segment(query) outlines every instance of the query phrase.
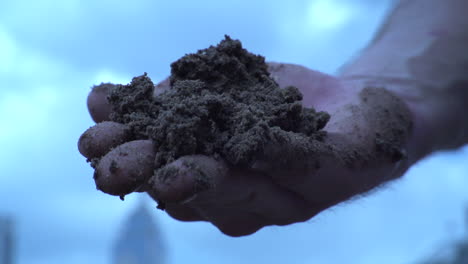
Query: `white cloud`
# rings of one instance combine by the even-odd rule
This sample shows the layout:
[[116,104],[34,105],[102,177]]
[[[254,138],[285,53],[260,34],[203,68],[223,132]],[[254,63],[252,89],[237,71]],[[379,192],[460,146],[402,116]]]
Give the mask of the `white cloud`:
[[15,91],[15,90],[3,92],[0,101],[0,123],[3,127],[0,131],[0,144],[2,145],[7,142],[11,142],[11,140],[24,137],[42,130],[42,128],[49,124],[50,113],[57,101],[58,100],[56,92],[50,87],[40,87],[31,91]]
[[307,10],[307,25],[314,30],[327,31],[334,30],[341,27],[346,23],[350,21],[356,14],[356,5],[343,1],[331,0],[314,0],[309,3]]
[[47,132],[56,117],[54,112],[63,98],[66,91],[70,91],[70,83],[65,88],[63,84],[69,80],[71,75],[77,76],[66,64],[54,58],[47,57],[37,51],[27,49],[17,43],[14,38],[8,31],[8,29],[0,25],[0,78],[2,81],[0,88],[0,144],[4,150],[0,154],[6,154],[5,146],[18,145],[19,142],[25,143],[25,141],[37,141],[38,137]]
[[55,78],[60,74],[62,66],[57,63],[38,54],[22,49],[15,41],[5,28],[0,25],[0,68],[0,78],[19,80],[19,83],[2,83],[0,89],[0,145],[12,144],[16,140],[24,138],[30,138],[35,134],[39,132],[50,123],[52,109],[56,104],[59,98],[58,89],[54,84]]
[[83,1],[77,0],[58,1],[54,0],[38,0],[34,1],[26,0],[18,0],[14,1],[7,1],[4,5],[2,1],[2,20],[9,22],[13,22],[18,25],[25,26],[30,26],[32,21],[34,27],[40,25],[45,26],[43,25],[53,26],[52,30],[56,30],[58,28],[66,27],[71,24],[79,22],[83,15]]
[[109,82],[117,84],[127,84],[131,81],[131,77],[127,76],[122,76],[115,73],[108,69],[102,69],[96,73],[90,83],[97,84],[99,84],[103,82]]
[[15,58],[17,54],[17,50],[15,42],[12,36],[0,25],[0,74],[3,73],[9,73],[12,69],[14,64]]
[[[14,77],[23,81],[26,80],[30,81],[31,85],[37,85],[45,82],[50,83],[56,83],[57,79],[69,68],[65,63],[58,59],[47,57],[39,51],[31,50],[26,48],[16,41],[14,35],[5,27],[0,24],[0,77]],[[0,87],[0,92],[4,91],[5,87]],[[41,79],[41,83],[37,81]],[[6,85],[3,82],[2,85]]]

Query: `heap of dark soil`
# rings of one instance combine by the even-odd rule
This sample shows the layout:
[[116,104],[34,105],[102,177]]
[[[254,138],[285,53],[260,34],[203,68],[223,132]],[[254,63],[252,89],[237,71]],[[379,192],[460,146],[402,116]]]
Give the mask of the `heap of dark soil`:
[[184,155],[201,154],[223,158],[232,165],[248,167],[263,154],[266,146],[271,144],[289,142],[295,145],[309,146],[308,141],[322,139],[325,133],[321,130],[329,120],[329,114],[322,112],[317,112],[313,109],[301,107],[302,95],[297,88],[292,86],[280,89],[277,83],[270,77],[264,57],[252,54],[242,48],[241,42],[227,36],[219,44],[183,57],[171,65],[170,89],[156,96],[153,94],[155,86],[146,74],[134,78],[130,84],[117,86],[108,97],[113,109],[111,115],[113,121],[127,124],[130,128],[132,139],[152,139],[155,143],[157,153],[155,163],[156,169]]

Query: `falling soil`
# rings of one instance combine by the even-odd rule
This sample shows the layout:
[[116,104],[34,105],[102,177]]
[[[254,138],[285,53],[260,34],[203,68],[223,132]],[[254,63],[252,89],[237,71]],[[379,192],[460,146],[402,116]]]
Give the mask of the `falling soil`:
[[130,140],[145,139],[153,139],[156,150],[155,167],[156,169],[184,155],[201,154],[223,159],[231,165],[249,167],[259,156],[263,155],[267,145],[287,142],[291,145],[308,147],[312,146],[311,141],[322,140],[326,134],[322,129],[331,117],[326,113],[303,107],[301,103],[302,95],[296,87],[291,86],[281,89],[275,81],[270,77],[264,57],[252,54],[243,48],[241,42],[227,36],[219,44],[185,56],[171,64],[170,89],[158,95],[154,94],[155,85],[146,74],[136,77],[127,85],[117,85],[111,92],[108,98],[112,106],[111,121],[127,124],[130,129]]

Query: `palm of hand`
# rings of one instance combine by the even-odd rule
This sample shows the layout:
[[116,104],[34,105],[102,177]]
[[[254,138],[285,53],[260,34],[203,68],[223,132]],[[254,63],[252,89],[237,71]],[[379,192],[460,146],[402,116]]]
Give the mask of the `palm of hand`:
[[[267,225],[284,225],[308,220],[325,209],[358,194],[365,192],[386,181],[401,176],[408,167],[403,151],[404,145],[399,142],[409,132],[403,128],[390,128],[393,132],[389,134],[382,130],[388,128],[382,121],[382,114],[392,126],[395,118],[402,118],[400,112],[393,115],[392,111],[398,104],[393,97],[378,89],[370,90],[358,84],[346,83],[330,76],[310,70],[300,66],[270,63],[270,72],[281,87],[294,85],[304,94],[303,105],[331,113],[331,120],[325,128],[328,134],[324,142],[319,144],[315,153],[308,154],[289,166],[279,167],[274,161],[284,153],[294,151],[290,146],[271,146],[268,152],[273,154],[268,158],[259,158],[252,169],[235,168],[209,157],[200,155],[183,157],[168,165],[163,169],[177,168],[181,170],[176,177],[162,180],[155,179],[144,183],[137,191],[145,191],[157,201],[164,201],[166,212],[174,218],[184,221],[209,221],[229,236],[241,236],[251,234]],[[199,188],[199,173],[210,179],[209,188]],[[87,105],[93,115],[93,109],[105,108],[101,100]],[[109,138],[116,133],[108,130],[94,138]],[[111,148],[99,146],[99,152],[104,154]],[[157,88],[163,91],[167,86],[167,82],[162,82]],[[80,139],[79,146],[83,146],[86,140]],[[375,145],[383,138],[386,143]],[[397,139],[394,134],[400,134]],[[152,168],[146,170],[151,172]]]

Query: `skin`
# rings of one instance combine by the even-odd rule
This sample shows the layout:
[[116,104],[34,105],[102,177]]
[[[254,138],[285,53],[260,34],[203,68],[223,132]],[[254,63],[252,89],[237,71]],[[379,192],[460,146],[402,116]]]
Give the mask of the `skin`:
[[[443,52],[449,44],[466,36],[466,32],[457,28],[461,24],[450,21],[462,4],[468,10],[467,2],[462,0],[415,0],[401,2],[391,14],[375,39],[356,60],[346,65],[338,76],[332,76],[297,65],[281,63],[269,63],[271,75],[281,87],[295,85],[304,95],[303,106],[329,112],[332,118],[324,129],[329,135],[314,155],[304,157],[293,164],[278,167],[274,159],[260,157],[252,169],[244,169],[233,167],[209,157],[200,155],[183,157],[167,165],[166,169],[177,168],[181,171],[169,181],[154,177],[135,191],[146,192],[157,201],[165,201],[165,211],[174,218],[183,221],[208,221],[228,236],[243,236],[251,234],[266,226],[273,225],[285,225],[308,220],[327,208],[369,191],[391,180],[401,177],[409,167],[433,151],[458,147],[468,141],[467,124],[457,113],[462,110],[467,110],[464,101],[468,99],[465,70],[453,75],[453,71],[438,73],[447,69],[430,62],[448,56]],[[376,131],[382,132],[384,137],[392,136],[384,133],[402,125],[395,120],[407,120],[409,125],[400,130],[398,150],[404,155],[396,160],[391,154],[376,151]],[[439,14],[437,24],[444,34],[434,36],[431,23],[416,24],[412,30],[423,30],[421,37],[404,34],[413,24],[400,25],[402,20],[409,23],[413,14],[429,3],[441,6],[433,12],[421,18],[432,22],[434,13]],[[100,95],[100,100],[91,92],[88,107],[99,114],[100,122],[108,119],[101,116],[109,110],[106,99]],[[118,143],[121,139],[109,128],[101,130],[99,122],[93,133],[106,133],[105,137],[115,137]],[[294,150],[291,146],[271,146],[270,153],[277,153]],[[209,180],[209,188],[201,189],[197,187],[200,174]],[[169,88],[167,80],[157,85],[155,95]],[[105,150],[102,146],[97,150],[87,150],[93,153],[107,153],[113,146],[107,145]],[[426,74],[430,71],[451,77],[433,79],[433,74]],[[385,90],[372,88],[369,94],[369,87],[385,87]],[[379,108],[387,114],[383,120]],[[463,55],[454,56],[465,62]],[[319,162],[319,167],[307,166]],[[323,146],[332,146],[333,151]],[[388,55],[389,50],[397,54]],[[403,46],[395,51],[397,45]],[[349,153],[358,153],[351,157]],[[459,8],[448,8],[454,5]],[[192,169],[194,164],[198,169]]]

